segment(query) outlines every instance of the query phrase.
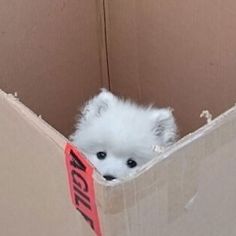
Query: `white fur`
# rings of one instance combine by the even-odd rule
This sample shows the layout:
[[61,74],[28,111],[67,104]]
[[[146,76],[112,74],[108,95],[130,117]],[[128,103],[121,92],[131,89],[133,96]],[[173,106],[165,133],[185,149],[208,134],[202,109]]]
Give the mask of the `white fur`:
[[[172,112],[169,108],[161,109],[150,107],[143,107],[135,104],[128,100],[121,99],[104,89],[98,95],[93,98],[87,103],[82,111],[81,117],[76,125],[76,131],[70,138],[77,148],[82,151],[102,175],[111,175],[117,178],[122,178],[137,170],[137,168],[156,156],[152,148],[156,145],[165,147],[176,141],[176,124]],[[127,166],[127,161],[130,157],[137,162],[137,167],[131,168]],[[107,152],[107,157],[103,160],[99,160],[96,155],[100,151]]]

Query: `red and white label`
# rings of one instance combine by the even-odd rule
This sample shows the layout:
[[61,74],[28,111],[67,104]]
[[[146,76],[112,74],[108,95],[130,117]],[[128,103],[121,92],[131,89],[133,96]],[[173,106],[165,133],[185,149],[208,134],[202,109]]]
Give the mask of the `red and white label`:
[[86,221],[90,224],[91,228],[95,231],[98,236],[101,236],[101,234],[98,215],[96,206],[95,197],[94,185],[93,178],[93,173],[94,169],[90,163],[86,159],[75,147],[68,143],[65,148],[65,155],[69,181],[70,191],[73,203],[78,211],[82,214]]

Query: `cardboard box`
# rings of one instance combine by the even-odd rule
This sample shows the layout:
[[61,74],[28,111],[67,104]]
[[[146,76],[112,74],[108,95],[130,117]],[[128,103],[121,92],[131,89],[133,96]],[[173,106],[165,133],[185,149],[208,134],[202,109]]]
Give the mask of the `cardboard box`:
[[[22,103],[12,95],[0,91],[0,234],[6,236],[72,235],[91,236],[96,234],[103,236],[210,236],[236,236],[236,156],[235,152],[236,138],[236,108],[231,106],[235,103],[236,84],[235,79],[236,73],[235,16],[236,4],[231,1],[216,4],[211,1],[136,1],[73,1],[55,3],[44,0],[30,3],[22,0],[6,6],[9,14],[0,14],[3,31],[0,40],[1,57],[0,62],[1,68],[0,87],[8,92],[18,91]],[[184,137],[169,149],[163,152],[158,160],[151,161],[135,176],[120,183],[106,182],[68,143],[66,138],[42,119],[29,110],[23,103],[27,105],[65,134],[69,133],[77,101],[83,102],[101,86],[107,87],[119,94],[126,95],[144,103],[155,101],[161,105],[171,105],[175,110]],[[207,125],[199,117],[201,111],[207,108],[215,115],[222,114]],[[74,28],[72,23],[78,24],[78,28]],[[66,92],[65,87],[72,89]]]
[[[93,185],[95,192],[94,197],[98,214],[97,220],[103,235],[113,236],[118,235],[182,235],[198,235],[233,236],[236,232],[235,224],[236,216],[236,193],[235,176],[236,162],[235,149],[236,127],[236,108],[233,108],[196,132],[185,137],[170,149],[161,155],[161,161],[151,161],[136,177],[117,184],[104,181],[95,171]],[[0,108],[1,112],[0,121],[1,138],[0,147],[1,153],[0,164],[1,168],[0,175],[1,184],[0,193],[0,218],[2,235],[93,235],[88,225],[78,212],[73,207],[70,198],[64,156],[64,151],[67,141],[64,137],[32,112],[11,95],[0,92]]]

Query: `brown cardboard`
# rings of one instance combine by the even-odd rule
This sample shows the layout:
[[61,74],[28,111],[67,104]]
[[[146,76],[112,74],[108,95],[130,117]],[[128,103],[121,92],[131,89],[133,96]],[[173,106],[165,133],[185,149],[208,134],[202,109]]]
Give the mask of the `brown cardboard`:
[[197,129],[205,123],[199,118],[202,110],[208,109],[215,117],[233,105],[236,100],[235,92],[236,88],[235,75],[236,62],[235,58],[236,52],[236,14],[236,2],[229,0],[216,2],[208,0],[189,1],[143,0],[115,0],[106,2],[107,35],[109,62],[109,70],[112,90],[121,95],[133,98],[144,103],[154,103],[160,106],[173,106],[182,136]]
[[0,210],[0,234],[6,236],[30,236],[49,235],[92,236],[93,234],[87,223],[82,218],[74,208],[71,203],[68,186],[63,152],[65,139],[49,126],[15,99],[11,96],[1,93],[0,94],[0,148],[1,152],[0,159]]
[[103,8],[102,1],[88,1],[84,0],[80,1],[75,0],[65,1],[54,1],[42,0],[38,1],[18,0],[9,1],[7,0],[2,0],[0,10],[0,88],[11,93],[17,92],[22,101],[38,114],[42,115],[47,121],[65,135],[71,134],[75,116],[81,104],[91,96],[98,91],[101,86],[108,87],[106,52],[104,43]]
[[[234,236],[236,232],[235,224],[236,214],[236,182],[235,178],[236,160],[235,152],[236,136],[236,107],[227,112],[192,134],[185,137],[156,159],[146,165],[141,172],[121,183],[106,182],[96,172],[95,179],[96,200],[102,235],[107,236],[145,235],[154,236],[158,235],[165,236],[206,236],[210,235],[219,236]],[[1,93],[0,98],[0,128],[1,138],[0,146],[1,154],[1,170],[0,174],[1,186],[0,202],[1,206],[0,218],[2,232],[6,235],[85,235],[92,235],[85,221],[73,207],[69,195],[64,160],[63,149],[67,140],[24,106],[12,96]]]
[[119,184],[107,184],[106,189],[101,181],[97,186],[99,211],[101,216],[104,235],[114,236],[119,235],[127,236],[132,235],[140,236],[144,235],[153,236],[187,236],[191,235],[198,236],[207,236],[211,235],[218,236],[232,236],[236,234],[236,182],[235,178],[236,160],[235,150],[236,138],[236,108],[234,108],[193,134],[186,137],[161,155],[161,161],[156,160],[146,166],[136,177]]
[[[171,106],[175,108],[175,113],[183,135],[201,126],[205,121],[200,121],[199,116],[203,109],[207,109],[215,116],[223,112],[235,102],[235,22],[235,2],[227,0],[223,2],[197,1],[183,1],[179,2],[159,0],[99,1],[61,1],[2,1],[5,7],[0,9],[0,46],[1,88],[12,92],[17,91],[21,100],[44,117],[53,125],[65,134],[69,132],[77,106],[103,85],[118,93],[143,102],[154,102],[164,106]],[[94,176],[97,208],[103,236],[210,236],[236,236],[236,181],[235,177],[236,161],[235,147],[236,143],[236,107],[227,112],[192,134],[188,135],[143,168],[136,176],[119,183],[105,182],[97,172]],[[12,96],[0,92],[0,231],[3,236],[52,235],[76,235],[89,236],[94,234],[71,202],[64,157],[64,147],[68,140]]]

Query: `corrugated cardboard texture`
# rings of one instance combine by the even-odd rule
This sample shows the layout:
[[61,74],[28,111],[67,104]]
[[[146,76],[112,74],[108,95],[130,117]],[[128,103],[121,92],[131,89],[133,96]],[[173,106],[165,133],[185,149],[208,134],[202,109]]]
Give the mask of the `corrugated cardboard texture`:
[[198,0],[167,1],[163,0],[115,0],[106,2],[107,14],[107,31],[111,87],[114,92],[147,103],[153,102],[161,106],[172,106],[175,110],[175,114],[180,127],[181,134],[183,135],[200,127],[203,123],[199,116],[203,109],[208,109],[215,116],[221,113],[234,104],[236,100],[236,55],[236,2],[231,0],[222,1]]
[[102,228],[105,236],[141,236],[145,235],[152,236],[214,236],[236,236],[236,180],[235,176],[236,164],[236,156],[235,152],[236,140],[236,110],[235,108],[220,118],[194,134],[186,138],[174,147],[162,155],[164,159],[158,163],[150,164],[145,172],[134,179],[114,186],[105,186],[97,184],[97,193],[99,210],[102,224]]
[[42,115],[47,121],[61,132],[67,135],[72,131],[74,121],[74,117],[80,105],[98,90],[102,86],[107,87],[107,73],[103,26],[103,1],[72,0],[68,1],[56,1],[42,0],[38,1],[18,0],[0,0],[0,69],[0,88],[11,93],[17,92],[22,101],[37,113]]
[[67,180],[67,175],[64,160],[64,156],[63,147],[65,142],[62,137],[43,123],[35,116],[11,97],[5,95],[0,92],[0,152],[1,150],[0,160],[0,235],[5,236],[48,236],[46,235],[69,236],[90,236],[94,235],[85,221],[75,209],[71,202]]

